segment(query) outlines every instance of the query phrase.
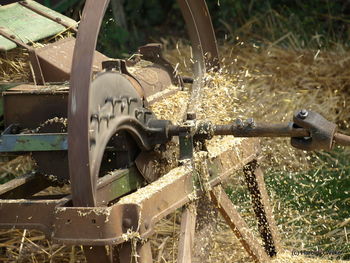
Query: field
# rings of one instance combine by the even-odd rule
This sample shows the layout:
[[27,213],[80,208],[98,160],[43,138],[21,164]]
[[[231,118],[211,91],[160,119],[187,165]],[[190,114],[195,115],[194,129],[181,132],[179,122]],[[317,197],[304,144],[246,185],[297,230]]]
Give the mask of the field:
[[[219,45],[222,68],[218,73],[211,72],[206,77],[207,85],[203,90],[203,98],[198,116],[216,123],[229,123],[238,118],[244,119],[253,117],[255,121],[276,123],[292,121],[293,111],[304,108],[316,111],[337,124],[341,132],[350,134],[350,95],[349,91],[350,75],[350,52],[344,43],[333,41],[331,35],[323,37],[326,47],[320,46],[317,39],[311,37],[307,43],[308,31],[303,35],[291,30],[284,17],[274,11],[267,13],[265,23],[261,16],[246,21],[240,29],[234,28],[229,23],[223,24],[231,34],[226,40],[221,40]],[[289,139],[261,139],[262,151],[262,159],[261,164],[265,172],[265,178],[282,241],[282,250],[273,263],[294,262],[348,262],[350,258],[350,150],[342,147],[337,147],[331,152],[319,152],[309,153],[294,149],[290,146]],[[26,230],[11,230],[0,232],[0,262],[85,262],[81,247],[68,247],[51,243],[41,232]],[[214,227],[208,239],[197,239],[195,243],[196,257],[193,262],[209,262],[213,263],[226,262],[252,262],[239,243],[220,217],[213,215],[209,224]],[[152,239],[154,263],[176,263],[177,248],[181,212],[177,211],[164,219],[157,225],[155,234]],[[225,184],[225,188],[230,197],[258,236],[250,202],[242,174],[239,172],[232,175]],[[185,76],[191,71],[191,51],[186,41],[180,41],[168,38],[162,39],[166,56]],[[0,179],[1,183],[27,172],[33,168],[33,163],[29,157],[19,157],[9,162],[0,163]],[[12,57],[5,58],[0,57],[0,70],[5,81],[13,79],[18,81],[29,76],[22,59],[16,62]],[[173,116],[174,109],[182,110],[189,92],[183,91],[154,109],[160,118],[169,118],[179,122],[179,116]],[[252,35],[252,28],[260,32],[266,30],[267,34],[276,35],[273,39],[268,39],[264,36],[258,37]],[[297,29],[303,28],[299,23]]]

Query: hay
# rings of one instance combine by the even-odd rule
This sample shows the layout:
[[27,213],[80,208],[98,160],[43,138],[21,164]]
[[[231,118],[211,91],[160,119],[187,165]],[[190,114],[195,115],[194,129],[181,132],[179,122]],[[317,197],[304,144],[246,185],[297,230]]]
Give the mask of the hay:
[[[224,66],[220,72],[207,75],[208,86],[203,89],[203,99],[199,109],[198,118],[211,120],[216,123],[230,123],[236,118],[245,118],[252,117],[257,121],[269,121],[273,122],[290,121],[295,109],[304,108],[316,110],[330,120],[337,122],[343,131],[347,131],[349,127],[349,99],[348,92],[350,53],[343,50],[332,52],[305,50],[298,51],[283,49],[274,46],[262,47],[238,42],[233,45],[224,45],[220,47]],[[312,218],[297,209],[284,206],[283,200],[279,200],[277,194],[272,191],[273,208],[281,225],[279,226],[284,238],[283,245],[290,252],[282,253],[273,263],[292,262],[339,262],[321,258],[310,258],[303,255],[291,255],[293,249],[302,250],[304,245],[310,247],[315,241],[311,234],[316,226],[335,226],[327,233],[338,242],[344,240],[349,225],[348,221],[338,222],[330,217],[320,216],[328,211],[323,208],[306,211],[315,214]],[[5,255],[11,256],[12,261],[25,252],[29,262],[78,262],[83,259],[81,247],[55,247],[36,231],[27,231],[26,235],[30,236],[32,242],[23,238],[23,231],[11,230],[1,232],[2,243],[6,250]],[[318,155],[310,154],[292,149],[287,139],[262,139],[264,161],[263,166],[269,171],[299,172],[305,170],[309,170],[322,163]],[[156,232],[151,241],[153,245],[154,262],[176,262],[177,245],[179,231],[180,211],[167,217],[156,225]],[[251,262],[237,240],[219,217],[216,222],[218,226],[218,232],[212,235],[213,249],[208,252],[208,262]],[[187,102],[188,91],[187,89],[153,106],[154,112],[160,117],[178,123]],[[170,60],[179,64],[179,68],[187,75],[191,66],[190,49],[180,44],[178,49],[168,51],[167,56]],[[244,216],[251,216],[249,199],[236,199],[235,203],[240,206],[240,210]],[[239,191],[239,187],[243,188],[243,180],[237,175],[234,180],[228,183],[228,187],[234,187],[234,191]],[[277,177],[275,182],[283,184],[282,179]],[[325,236],[317,236],[319,240]],[[328,250],[326,246],[320,249]],[[21,252],[18,251],[23,243]]]
[[9,161],[1,162],[0,163],[0,179],[6,180],[7,178],[11,178],[23,175],[28,172],[32,170],[33,170],[34,164],[31,159],[30,156],[19,156]]
[[[208,119],[216,123],[230,123],[236,118],[246,118],[253,117],[256,121],[277,122],[285,122],[290,121],[295,110],[305,108],[317,111],[330,120],[336,122],[343,132],[348,132],[349,124],[349,101],[348,97],[349,63],[350,53],[340,49],[336,52],[332,52],[305,50],[296,51],[272,46],[264,48],[245,44],[241,42],[236,45],[225,45],[220,47],[224,66],[220,73],[207,75],[208,86],[203,89],[204,96],[200,108],[199,119]],[[324,245],[321,249],[329,250],[335,243],[339,247],[346,242],[347,223],[334,219],[329,213],[334,215],[333,206],[310,209],[307,213],[313,213],[312,217],[304,214],[303,203],[305,199],[298,200],[300,208],[284,207],[283,200],[279,200],[273,191],[273,208],[279,222],[283,221],[283,225],[279,225],[283,238],[283,244],[286,249],[302,249],[306,245],[313,252],[318,249],[314,244],[326,237],[315,233],[315,229],[322,227],[329,229],[327,235],[333,239],[333,244]],[[322,152],[317,154],[307,153],[291,148],[288,139],[262,139],[263,153],[264,158],[263,165],[267,171],[281,171],[286,173],[307,171],[318,166],[324,168],[328,166],[319,157],[327,154]],[[219,241],[214,246],[218,250],[207,253],[211,256],[209,262],[249,262],[239,254],[231,258],[227,257],[232,254],[232,246],[224,253],[220,252],[229,246],[224,241],[230,240],[227,236],[231,236],[232,243],[237,245],[237,241],[229,230],[213,235],[213,242]],[[186,75],[191,64],[189,47],[181,47],[168,53],[168,59],[173,62],[180,61],[180,68]],[[331,262],[326,259],[311,259],[304,256],[291,256],[289,252],[280,256],[275,262]],[[250,200],[243,200],[236,204],[242,207],[243,214],[252,215],[252,211],[248,208]],[[284,179],[275,178],[273,183],[280,185],[285,184]],[[244,185],[244,181],[237,178],[231,185]],[[311,182],[307,189],[311,191],[314,186]],[[338,250],[344,254],[349,252]],[[305,227],[300,227],[300,222]]]
[[[0,52],[0,83],[3,82],[21,83],[22,82],[32,82],[33,78],[31,66],[29,62],[29,55],[28,50],[20,47],[16,48],[6,52]],[[42,47],[50,43],[55,42],[61,39],[67,38],[73,36],[73,33],[69,30],[65,30],[53,36],[34,43],[31,43],[33,47],[38,48]]]

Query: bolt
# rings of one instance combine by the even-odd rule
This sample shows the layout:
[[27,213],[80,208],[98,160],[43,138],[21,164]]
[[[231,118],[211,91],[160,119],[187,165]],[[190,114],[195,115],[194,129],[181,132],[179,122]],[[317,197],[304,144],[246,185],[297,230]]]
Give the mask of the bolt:
[[90,147],[97,145],[96,144],[96,139],[94,138],[90,138]]
[[102,121],[103,120],[107,121],[107,125],[108,125],[109,117],[109,115],[102,115],[100,119]]
[[61,20],[61,18],[57,17],[54,19],[58,22],[62,21]]
[[138,99],[136,98],[130,97],[132,98],[127,98],[127,101],[129,105],[133,102],[138,102]]
[[235,120],[235,125],[236,123],[237,128],[242,129],[244,127],[242,119],[239,118]]
[[306,109],[302,109],[298,114],[298,117],[301,119],[305,119],[308,115],[308,111]]
[[123,112],[127,104],[125,101],[122,101],[121,106],[121,112]]
[[29,3],[26,1],[21,1],[21,3],[27,5]]
[[196,113],[194,112],[188,112],[186,115],[186,119],[189,120],[195,120],[196,118]]
[[143,111],[138,109],[136,109],[135,112],[135,117],[138,119],[141,114],[142,116]]
[[10,35],[10,38],[15,39],[17,37],[14,35]]
[[253,118],[249,118],[248,120],[247,118],[247,126],[251,128],[254,128],[256,125]]
[[111,103],[113,106],[113,98],[109,97],[105,99],[105,103]]
[[95,120],[99,121],[99,115],[97,114],[92,114],[90,120],[91,121]]

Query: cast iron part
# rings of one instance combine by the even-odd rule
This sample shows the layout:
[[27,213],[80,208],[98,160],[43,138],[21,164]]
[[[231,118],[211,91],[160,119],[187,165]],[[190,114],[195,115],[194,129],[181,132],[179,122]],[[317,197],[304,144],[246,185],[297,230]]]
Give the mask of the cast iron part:
[[334,144],[334,136],[336,132],[337,127],[335,123],[330,122],[317,113],[312,111],[300,110],[295,113],[293,117],[294,127],[307,129],[311,135],[303,137],[293,137],[291,140],[291,145],[296,148],[304,150],[331,150]]

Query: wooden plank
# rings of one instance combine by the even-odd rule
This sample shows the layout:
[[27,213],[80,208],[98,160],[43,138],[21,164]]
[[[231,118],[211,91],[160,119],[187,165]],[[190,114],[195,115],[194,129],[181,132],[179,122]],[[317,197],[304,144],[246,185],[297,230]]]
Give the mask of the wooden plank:
[[271,257],[275,256],[280,248],[280,240],[277,229],[276,223],[273,216],[268,194],[266,188],[264,180],[264,176],[262,171],[257,161],[253,159],[253,161],[247,164],[243,169],[247,185],[252,201],[254,211],[256,216],[258,220],[258,226],[261,237],[263,241],[265,250]]
[[244,220],[234,206],[232,202],[226,194],[224,190],[221,185],[217,185],[210,193],[212,198],[213,203],[218,206],[220,212],[236,236],[239,240],[246,251],[252,257],[255,262],[260,263],[265,263],[271,261],[263,248],[255,238],[253,234]]
[[[17,3],[12,4],[0,7],[0,29],[11,35],[14,35],[25,43],[31,43],[63,32],[66,28],[60,24],[54,21],[42,16],[35,12]],[[39,10],[56,17],[73,26],[77,24],[77,22],[48,8],[30,0],[27,4]],[[9,50],[15,48],[16,46],[15,42],[10,41],[2,36],[0,36],[0,50]]]
[[180,236],[177,262],[180,263],[191,263],[192,261],[192,252],[194,240],[196,221],[196,207],[194,204],[190,204],[189,206],[185,208],[182,214]]

